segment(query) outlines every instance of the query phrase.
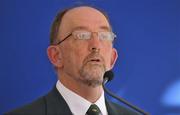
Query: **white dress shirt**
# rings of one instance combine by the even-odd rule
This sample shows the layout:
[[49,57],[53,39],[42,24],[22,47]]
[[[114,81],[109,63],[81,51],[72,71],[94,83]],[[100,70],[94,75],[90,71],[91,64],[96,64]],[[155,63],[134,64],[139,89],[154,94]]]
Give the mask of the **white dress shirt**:
[[[70,109],[73,114],[74,115],[85,115],[87,111],[92,103],[87,100],[84,98],[80,96],[74,92],[65,87],[62,83],[58,80],[56,84],[56,87],[59,92],[63,97],[68,105]],[[99,108],[101,111],[103,115],[108,115],[107,112],[105,101],[104,95],[104,91],[101,96],[94,104],[96,104]]]

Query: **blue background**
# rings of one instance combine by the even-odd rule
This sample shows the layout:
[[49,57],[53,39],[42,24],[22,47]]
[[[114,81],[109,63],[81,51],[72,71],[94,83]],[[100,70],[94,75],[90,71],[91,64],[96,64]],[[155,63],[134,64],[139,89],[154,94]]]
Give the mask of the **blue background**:
[[125,99],[143,109],[154,115],[180,115],[180,0],[107,0],[1,0],[0,3],[0,60],[0,114],[30,102],[40,96],[44,95],[53,87],[56,82],[56,76],[52,66],[48,60],[46,53],[46,49],[48,45],[49,37],[49,32],[52,21],[58,10],[82,2],[102,8],[108,13],[114,30],[118,37],[115,44],[119,54],[119,57],[114,69],[115,77],[113,81],[108,84],[108,88]]

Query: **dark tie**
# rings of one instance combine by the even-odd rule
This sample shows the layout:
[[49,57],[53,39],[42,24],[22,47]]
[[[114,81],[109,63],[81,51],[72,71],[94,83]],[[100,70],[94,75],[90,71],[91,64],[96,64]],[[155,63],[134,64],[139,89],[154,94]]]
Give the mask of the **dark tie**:
[[86,115],[102,115],[102,114],[99,108],[96,104],[92,104],[89,108],[87,112],[86,111]]

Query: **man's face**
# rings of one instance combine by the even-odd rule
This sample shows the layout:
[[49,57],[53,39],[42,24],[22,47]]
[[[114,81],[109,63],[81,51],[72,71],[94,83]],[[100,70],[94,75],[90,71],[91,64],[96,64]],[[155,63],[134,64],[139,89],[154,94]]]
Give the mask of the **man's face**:
[[82,40],[74,39],[74,36],[71,36],[65,41],[59,45],[61,54],[60,59],[61,57],[61,62],[62,66],[59,68],[61,73],[72,78],[72,79],[93,87],[97,86],[102,84],[103,78],[105,71],[110,70],[113,66],[116,60],[117,56],[116,50],[112,47],[112,42],[110,41],[106,41],[100,40],[95,32],[102,32],[111,31],[110,26],[107,20],[104,15],[95,9],[88,7],[79,7],[71,10],[67,12],[64,16],[60,27],[59,30],[58,38],[61,40],[69,34],[75,31],[85,31],[94,32],[89,40]]

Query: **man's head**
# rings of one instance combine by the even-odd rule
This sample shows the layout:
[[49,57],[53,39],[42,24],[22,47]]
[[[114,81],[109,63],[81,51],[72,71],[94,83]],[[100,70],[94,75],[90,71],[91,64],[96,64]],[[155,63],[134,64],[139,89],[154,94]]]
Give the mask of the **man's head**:
[[107,18],[103,13],[96,9],[92,7],[86,6],[80,6],[78,7],[72,8],[65,11],[58,15],[60,19],[56,19],[52,26],[51,39],[51,44],[47,50],[49,59],[56,68],[58,75],[60,72],[62,78],[64,81],[69,80],[74,80],[80,83],[86,84],[86,85],[95,87],[101,85],[103,80],[103,75],[107,70],[111,70],[117,58],[117,51],[113,47],[112,41],[115,36],[112,32],[112,30]]

